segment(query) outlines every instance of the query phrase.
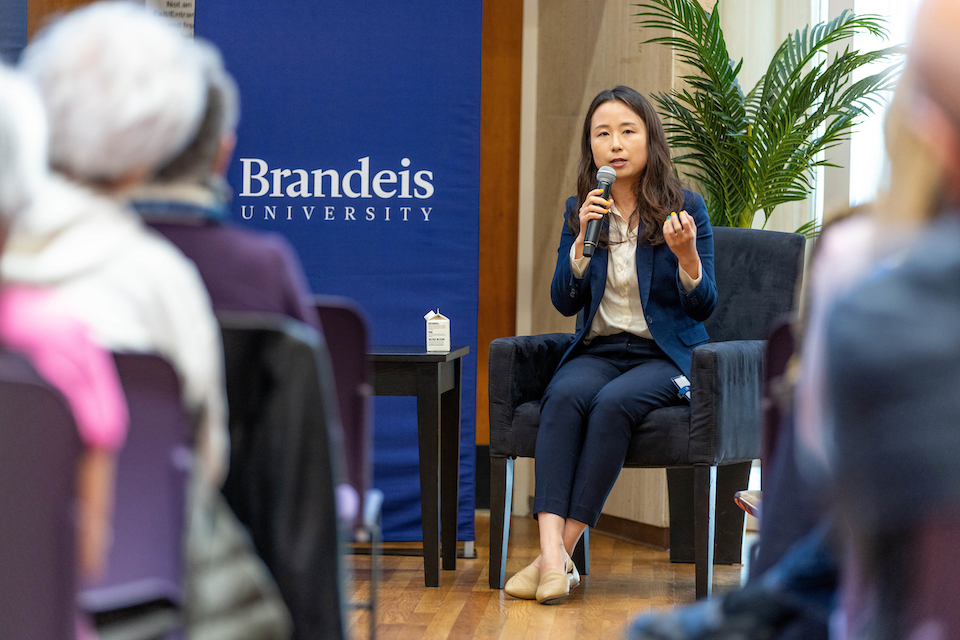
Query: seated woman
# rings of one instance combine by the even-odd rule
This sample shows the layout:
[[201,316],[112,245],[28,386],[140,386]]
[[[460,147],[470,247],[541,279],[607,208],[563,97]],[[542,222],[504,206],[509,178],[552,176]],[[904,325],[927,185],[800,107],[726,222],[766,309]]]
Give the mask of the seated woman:
[[[95,344],[84,324],[76,319],[52,290],[4,284],[0,289],[0,345],[25,356],[40,375],[63,395],[73,415],[83,446],[78,465],[77,487],[78,493],[77,543],[78,563],[81,574],[88,578],[96,577],[104,570],[110,541],[117,453],[125,438],[128,420],[127,407],[114,363],[109,354]],[[32,201],[46,172],[46,125],[40,100],[28,82],[0,64],[0,253],[5,241],[10,224]],[[81,619],[78,638],[90,637],[89,627]]]
[[[602,507],[624,463],[633,428],[651,410],[680,402],[675,378],[689,374],[692,348],[709,340],[702,323],[713,312],[717,299],[713,261],[713,235],[702,197],[683,188],[673,172],[663,127],[648,100],[629,87],[619,86],[596,95],[583,123],[577,192],[567,203],[551,296],[554,306],[567,317],[585,311],[585,322],[544,393],[536,451],[536,485],[533,511],[539,520],[541,553],[532,564],[506,582],[506,594],[547,604],[562,601],[579,582],[579,575],[569,556],[586,527],[596,525]],[[584,257],[585,233],[590,220],[602,221],[599,243],[593,257]],[[593,189],[600,166],[611,166],[617,173],[607,201],[601,189]]]

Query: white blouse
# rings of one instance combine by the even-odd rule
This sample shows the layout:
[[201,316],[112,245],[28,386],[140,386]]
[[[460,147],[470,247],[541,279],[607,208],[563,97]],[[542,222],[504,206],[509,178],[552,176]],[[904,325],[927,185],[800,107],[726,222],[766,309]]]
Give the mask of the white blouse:
[[[614,205],[610,208],[609,223],[609,253],[605,291],[585,339],[586,343],[598,336],[605,336],[625,332],[652,340],[641,303],[636,262],[639,225],[631,231],[628,223]],[[584,256],[579,259],[574,258],[576,248],[572,245],[570,256],[572,270],[575,277],[582,278],[592,258]],[[682,285],[687,292],[695,289],[702,279],[702,267],[698,264],[699,275],[695,280],[680,267],[679,272]]]

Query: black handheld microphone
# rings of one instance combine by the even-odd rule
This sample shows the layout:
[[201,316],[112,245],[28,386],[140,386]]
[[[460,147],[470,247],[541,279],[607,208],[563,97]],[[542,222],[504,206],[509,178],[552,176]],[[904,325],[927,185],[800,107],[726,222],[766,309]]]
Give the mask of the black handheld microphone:
[[[587,225],[584,242],[583,255],[587,257],[592,257],[599,241],[602,219],[591,219]],[[603,190],[601,197],[605,200],[609,200],[611,187],[616,178],[616,172],[611,166],[604,166],[599,168],[596,175],[597,179],[598,188]]]

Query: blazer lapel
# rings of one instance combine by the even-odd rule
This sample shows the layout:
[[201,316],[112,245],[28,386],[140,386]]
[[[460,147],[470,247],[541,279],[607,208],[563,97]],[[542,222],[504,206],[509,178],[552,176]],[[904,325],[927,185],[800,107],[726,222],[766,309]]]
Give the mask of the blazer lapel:
[[636,261],[637,274],[642,306],[645,311],[647,311],[654,266],[654,257],[655,247],[642,244],[639,240],[637,244]]

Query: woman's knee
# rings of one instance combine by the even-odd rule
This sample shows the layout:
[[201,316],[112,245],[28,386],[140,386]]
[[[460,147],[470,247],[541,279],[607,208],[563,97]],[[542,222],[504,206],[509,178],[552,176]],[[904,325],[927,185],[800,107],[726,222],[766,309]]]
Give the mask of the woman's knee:
[[562,377],[558,375],[547,388],[541,402],[541,413],[546,409],[555,409],[564,413],[575,411],[581,415],[585,416],[598,390],[589,380],[584,380],[577,376],[566,376]]
[[636,380],[628,380],[634,372],[628,372],[622,379],[618,379],[605,386],[595,395],[589,408],[589,413],[592,421],[594,414],[600,419],[638,423],[652,410],[669,405],[676,400],[675,391],[670,391],[673,387],[667,371],[651,378]]
[[618,390],[604,388],[594,397],[588,409],[590,427],[595,425],[599,428],[629,428],[635,422],[642,418],[642,415],[635,415],[639,408],[633,398],[627,396]]

